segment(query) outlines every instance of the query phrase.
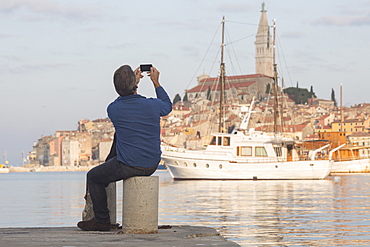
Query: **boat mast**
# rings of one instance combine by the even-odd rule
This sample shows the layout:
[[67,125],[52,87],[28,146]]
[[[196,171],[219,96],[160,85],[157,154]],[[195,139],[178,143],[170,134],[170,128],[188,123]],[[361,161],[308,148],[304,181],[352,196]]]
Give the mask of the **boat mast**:
[[278,109],[278,99],[277,95],[278,87],[278,74],[277,70],[276,53],[276,21],[274,18],[273,23],[273,66],[274,72],[273,79],[274,97],[274,130],[273,128],[274,133],[277,133],[277,129],[278,115],[279,114]]
[[342,83],[340,83],[340,126],[341,126],[340,130],[343,131],[344,131],[343,126],[343,117],[342,102]]
[[224,53],[224,49],[225,45],[224,40],[224,31],[225,21],[225,17],[223,17],[222,22],[222,35],[221,54],[220,74],[220,82],[219,80],[220,86],[220,107],[219,112],[220,110],[219,119],[219,131],[221,134],[224,130],[223,121],[223,105],[224,101],[225,81],[225,72]]

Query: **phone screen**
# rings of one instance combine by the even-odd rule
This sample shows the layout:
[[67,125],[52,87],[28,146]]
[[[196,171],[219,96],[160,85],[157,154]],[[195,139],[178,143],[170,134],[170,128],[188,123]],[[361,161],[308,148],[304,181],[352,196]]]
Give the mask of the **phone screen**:
[[150,70],[152,66],[152,64],[143,64],[141,66],[140,64],[140,69],[143,73],[144,72],[150,71]]

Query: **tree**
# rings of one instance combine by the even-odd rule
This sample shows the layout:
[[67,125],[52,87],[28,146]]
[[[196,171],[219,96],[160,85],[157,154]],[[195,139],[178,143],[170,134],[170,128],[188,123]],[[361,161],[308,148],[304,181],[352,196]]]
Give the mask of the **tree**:
[[289,87],[289,88],[284,89],[284,93],[286,93],[290,99],[291,99],[297,104],[304,104],[308,102],[308,99],[313,97],[316,98],[316,96],[314,92],[313,93],[313,88],[311,87],[312,92],[308,91],[308,89],[304,88]]
[[331,96],[331,100],[334,102],[334,106],[337,107],[337,101],[336,101],[334,89],[332,88]]
[[175,104],[179,101],[181,101],[181,98],[179,94],[176,94],[173,100],[173,104]]
[[186,92],[183,98],[183,102],[188,101],[188,99],[187,92]]

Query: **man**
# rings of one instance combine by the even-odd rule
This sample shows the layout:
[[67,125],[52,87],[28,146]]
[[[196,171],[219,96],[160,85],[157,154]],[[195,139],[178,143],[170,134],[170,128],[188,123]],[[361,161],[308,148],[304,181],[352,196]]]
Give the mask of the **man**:
[[87,185],[93,204],[94,218],[88,221],[81,221],[76,225],[84,231],[109,231],[111,225],[109,213],[107,206],[107,196],[105,188],[109,183],[125,179],[136,176],[149,176],[154,173],[161,158],[160,141],[160,117],[169,114],[172,109],[172,104],[170,99],[165,91],[161,86],[159,82],[159,71],[153,66],[148,73],[156,91],[157,98],[145,98],[137,93],[138,84],[143,75],[138,67],[134,72],[129,65],[124,65],[115,71],[113,79],[114,85],[119,97],[108,106],[107,113],[115,128],[115,139],[113,147],[115,152],[112,158],[112,153],[108,156],[109,160],[102,164],[90,170],[87,174]]

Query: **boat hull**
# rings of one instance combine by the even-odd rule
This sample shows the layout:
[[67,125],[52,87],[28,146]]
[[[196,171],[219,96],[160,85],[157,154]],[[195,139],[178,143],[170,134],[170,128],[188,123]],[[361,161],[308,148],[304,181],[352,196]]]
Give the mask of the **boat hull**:
[[162,159],[167,167],[171,175],[175,179],[198,179],[239,180],[255,180],[259,179],[266,180],[277,180],[320,179],[324,179],[330,174],[332,163],[327,160],[301,161],[283,162],[278,161],[265,163],[261,162],[256,163],[250,162],[246,163],[238,162],[231,162],[224,160],[199,159],[162,155]]
[[332,171],[330,172],[335,173],[361,173],[370,172],[370,159],[368,158],[364,159],[361,159],[345,161],[335,161],[333,164]]
[[9,173],[10,171],[10,169],[8,168],[0,168],[0,173]]

